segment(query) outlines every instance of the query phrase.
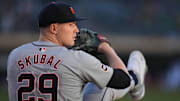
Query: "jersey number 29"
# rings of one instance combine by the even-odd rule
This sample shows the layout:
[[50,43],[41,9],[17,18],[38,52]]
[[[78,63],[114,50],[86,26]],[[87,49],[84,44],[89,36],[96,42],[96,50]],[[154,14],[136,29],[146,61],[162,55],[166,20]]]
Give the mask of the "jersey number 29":
[[[21,83],[24,81],[22,80],[28,80],[28,86],[21,86],[18,90],[18,101],[35,101],[35,97],[33,96],[29,96],[28,99],[23,99],[23,93],[28,94],[32,93],[36,88],[37,90],[35,91],[39,91],[40,94],[50,94],[51,98],[50,97],[50,101],[57,101],[57,95],[58,83],[58,79],[57,75],[53,74],[43,74],[38,77],[38,79],[39,80],[35,80],[37,79],[32,73],[22,73],[24,74],[20,74],[20,76],[18,78],[18,82]],[[46,87],[45,85],[46,81],[46,80],[50,80],[51,82],[51,86]],[[38,101],[48,101],[48,100],[41,98],[43,97],[38,97],[38,99],[37,97]],[[35,85],[37,81],[38,81],[38,87],[35,87]]]

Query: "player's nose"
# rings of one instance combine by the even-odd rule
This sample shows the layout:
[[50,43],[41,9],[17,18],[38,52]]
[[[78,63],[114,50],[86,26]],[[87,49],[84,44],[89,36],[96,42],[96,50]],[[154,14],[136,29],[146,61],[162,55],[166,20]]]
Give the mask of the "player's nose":
[[76,24],[75,26],[74,33],[78,33],[79,31],[78,27],[77,26]]

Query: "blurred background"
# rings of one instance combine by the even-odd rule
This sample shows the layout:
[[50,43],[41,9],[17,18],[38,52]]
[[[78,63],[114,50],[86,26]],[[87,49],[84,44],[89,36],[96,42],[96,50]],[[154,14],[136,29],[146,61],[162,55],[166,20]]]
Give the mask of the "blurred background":
[[[147,91],[146,95],[143,101],[156,101],[160,100],[167,101],[171,100],[176,101],[180,101],[180,58],[180,0],[55,0],[58,1],[63,1],[72,4],[77,16],[87,17],[88,21],[77,22],[79,28],[88,28],[108,37],[110,41],[118,54],[126,64],[129,56],[130,52],[134,50],[141,50],[144,54],[146,58],[149,69],[146,80],[145,80]],[[6,72],[6,68],[8,55],[10,51],[18,46],[31,41],[38,40],[39,31],[38,24],[38,15],[41,8],[48,3],[54,0],[0,0],[0,98],[4,101],[8,101],[7,89]],[[126,98],[117,101],[127,101],[130,99]]]

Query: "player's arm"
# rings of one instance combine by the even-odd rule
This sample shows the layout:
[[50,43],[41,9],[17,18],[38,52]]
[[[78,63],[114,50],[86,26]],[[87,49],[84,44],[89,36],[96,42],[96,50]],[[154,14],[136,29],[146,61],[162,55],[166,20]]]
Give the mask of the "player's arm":
[[121,69],[128,74],[128,71],[127,71],[125,66],[121,59],[118,57],[114,50],[109,44],[109,42],[106,37],[103,36],[91,30],[87,29],[80,29],[80,31],[77,35],[77,40],[76,38],[75,45],[71,48],[77,50],[82,50],[87,52],[91,54],[97,54],[102,53],[106,56],[111,67],[117,69]]
[[107,87],[117,88],[119,89],[128,87],[130,84],[131,78],[130,80],[129,74],[124,63],[123,62],[116,53],[113,48],[111,48],[109,44],[105,42],[104,42],[100,44],[98,48],[98,52],[102,53],[106,56],[109,63],[110,67],[114,68],[114,71],[112,76],[111,79],[107,85]]
[[109,63],[110,67],[114,68],[115,69],[120,69],[127,73],[128,75],[128,72],[124,63],[123,62],[116,53],[112,47],[111,49],[111,47],[108,43],[104,42],[103,42],[99,45],[98,50],[98,52],[103,53],[106,57]]
[[76,39],[74,47],[72,47],[73,49],[86,51],[87,52],[93,55],[96,54],[100,53],[104,54],[107,59],[109,63],[109,66],[113,68],[113,74],[109,82],[106,86],[114,88],[125,88],[129,86],[131,80],[128,72],[126,68],[126,67],[123,62],[119,57],[111,46],[110,46],[108,41],[107,38],[97,33],[87,29],[80,29],[80,31],[77,35],[77,41]]

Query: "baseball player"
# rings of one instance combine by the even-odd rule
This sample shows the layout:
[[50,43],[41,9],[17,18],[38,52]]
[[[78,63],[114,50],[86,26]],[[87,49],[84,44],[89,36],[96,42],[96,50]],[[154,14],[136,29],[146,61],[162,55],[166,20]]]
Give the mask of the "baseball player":
[[[76,25],[76,21],[83,20],[82,18],[77,18],[73,9],[70,5],[63,3],[57,3],[53,2],[48,5],[44,7],[40,13],[39,18],[40,36],[38,41],[36,41],[22,45],[13,50],[8,57],[7,72],[8,87],[9,101],[82,101],[82,100],[86,101],[90,100],[97,101],[113,100],[121,97],[128,92],[134,99],[141,99],[144,95],[144,78],[146,66],[145,59],[140,51],[136,51],[132,52],[129,58],[128,70],[122,61],[117,55],[113,49],[109,44],[105,37],[101,36],[94,32],[86,29],[79,30]],[[91,53],[100,53],[105,55],[109,62],[109,66],[104,64]],[[84,91],[85,85],[89,82],[92,82],[87,86]],[[97,93],[97,97],[94,96],[95,93],[87,92],[92,91]],[[92,87],[98,87],[98,89],[89,89]],[[94,99],[90,97],[93,95]],[[111,96],[107,95],[111,93]],[[96,91],[99,90],[100,92]]]

